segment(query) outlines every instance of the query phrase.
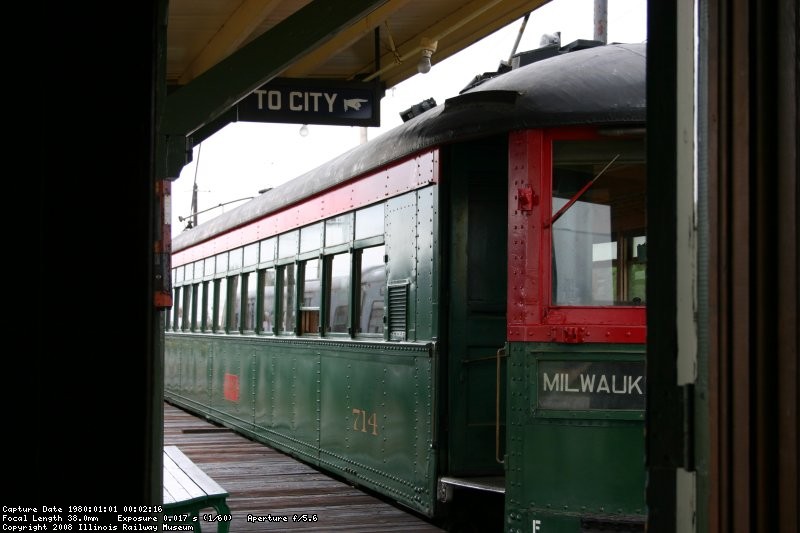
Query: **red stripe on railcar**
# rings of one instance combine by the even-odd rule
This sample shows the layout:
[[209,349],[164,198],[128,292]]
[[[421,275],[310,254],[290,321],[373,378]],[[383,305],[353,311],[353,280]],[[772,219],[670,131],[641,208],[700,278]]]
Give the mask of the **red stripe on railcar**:
[[267,238],[272,236],[344,213],[435,183],[439,182],[439,150],[435,149],[342,184],[243,226],[193,247],[177,252],[173,256],[173,266],[178,266],[188,263]]

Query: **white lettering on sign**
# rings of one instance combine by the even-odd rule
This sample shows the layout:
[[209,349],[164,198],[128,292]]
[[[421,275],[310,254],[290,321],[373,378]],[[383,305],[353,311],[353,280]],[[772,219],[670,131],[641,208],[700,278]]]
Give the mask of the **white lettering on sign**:
[[280,110],[282,106],[282,97],[280,92],[274,90],[268,91],[259,89],[254,91],[258,97],[258,108],[259,110],[263,109],[265,104],[264,99],[266,95],[266,105],[267,109],[274,111]]
[[[331,114],[334,110],[334,104],[338,96],[338,93],[305,92],[296,91],[290,91],[288,97],[288,109],[292,111],[304,112],[326,110]],[[280,91],[258,89],[253,92],[257,95],[257,109],[262,110],[265,108],[272,111],[281,111],[283,107],[282,96]],[[345,111],[347,108],[347,103],[350,100],[346,100]],[[360,108],[360,104],[356,108]]]
[[580,374],[576,380],[567,373],[555,373],[550,376],[545,372],[543,376],[543,391],[567,392],[623,394],[644,394],[640,386],[643,376],[625,375],[617,375],[613,374],[609,377],[605,374]]
[[539,520],[534,519],[533,521],[532,519],[532,529],[533,533],[540,531],[540,529],[541,521]]

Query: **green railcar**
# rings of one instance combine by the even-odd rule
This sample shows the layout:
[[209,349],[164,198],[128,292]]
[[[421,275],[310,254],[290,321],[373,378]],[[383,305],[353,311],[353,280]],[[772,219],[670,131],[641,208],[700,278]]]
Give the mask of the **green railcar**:
[[645,45],[598,46],[583,42],[541,54],[519,55],[510,71],[484,77],[458,96],[411,119],[398,128],[219,217],[181,234],[173,243],[173,308],[165,320],[165,393],[168,400],[387,497],[454,530],[476,528],[485,531],[578,531],[642,529],[644,521],[645,302],[646,258],[644,127],[645,113]]

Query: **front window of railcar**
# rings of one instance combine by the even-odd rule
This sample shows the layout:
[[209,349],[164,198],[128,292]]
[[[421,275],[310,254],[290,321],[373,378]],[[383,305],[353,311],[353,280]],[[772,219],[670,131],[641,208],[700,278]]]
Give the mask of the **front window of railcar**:
[[644,139],[625,139],[566,140],[553,142],[552,225],[552,304],[564,306],[593,306],[644,305],[647,255],[645,197],[646,170]]

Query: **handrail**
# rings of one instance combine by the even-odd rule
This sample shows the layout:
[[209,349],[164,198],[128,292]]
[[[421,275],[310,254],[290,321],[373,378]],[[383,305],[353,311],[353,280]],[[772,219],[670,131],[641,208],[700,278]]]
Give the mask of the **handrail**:
[[506,352],[505,346],[497,350],[496,355],[496,418],[495,429],[496,461],[501,464],[504,464],[504,459],[500,459],[500,399],[501,357],[506,357],[505,350]]

